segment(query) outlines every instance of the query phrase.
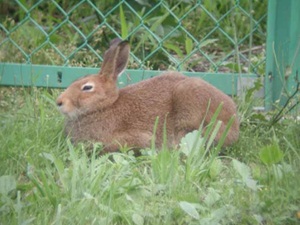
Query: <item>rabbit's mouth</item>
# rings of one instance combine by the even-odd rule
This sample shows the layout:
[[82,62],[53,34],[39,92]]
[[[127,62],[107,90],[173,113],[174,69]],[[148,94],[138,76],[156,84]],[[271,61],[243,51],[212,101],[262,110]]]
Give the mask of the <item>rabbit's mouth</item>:
[[56,102],[58,108],[60,112],[70,119],[77,118],[80,113],[81,115],[81,111],[76,108],[72,102],[68,99],[66,99],[59,97]]
[[81,113],[81,111],[76,108],[66,107],[66,105],[58,105],[58,108],[61,113],[67,117],[71,119],[76,119]]

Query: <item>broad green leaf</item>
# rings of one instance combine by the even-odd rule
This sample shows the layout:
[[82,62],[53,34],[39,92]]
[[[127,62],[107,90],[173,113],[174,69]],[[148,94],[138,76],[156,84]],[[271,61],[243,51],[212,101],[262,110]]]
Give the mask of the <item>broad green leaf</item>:
[[56,160],[55,159],[52,154],[44,152],[43,152],[39,154],[40,156],[48,160],[52,163]]
[[267,122],[268,121],[265,115],[260,113],[253,113],[255,114],[251,115],[251,120],[258,120],[260,122]]
[[209,188],[206,197],[205,195],[205,200],[203,201],[207,204],[206,205],[210,207],[220,199],[221,197],[217,192],[215,189],[211,188]]
[[258,182],[254,180],[251,175],[251,171],[250,167],[249,167],[245,164],[236,160],[233,160],[233,166],[234,168],[242,178],[243,183],[249,188],[255,191],[258,189],[257,183]]
[[275,142],[275,144],[264,146],[260,151],[259,155],[260,159],[264,164],[269,165],[275,164],[279,162],[283,159],[283,153],[279,146]]
[[231,206],[225,206],[223,207],[222,207],[212,211],[211,215],[211,219],[209,223],[210,224],[223,224],[219,222],[223,221],[221,220],[224,219],[227,215],[228,217],[228,211],[230,207]]
[[232,70],[235,72],[239,72],[239,64],[237,63],[228,62],[224,62],[221,64]]
[[219,40],[217,39],[208,39],[204,40],[203,43],[202,41],[198,47],[200,47],[198,48],[204,47],[217,41]]
[[214,178],[218,178],[217,177],[221,172],[223,168],[223,164],[221,160],[219,159],[214,159],[211,164],[209,169],[209,173],[210,177],[214,179]]
[[14,177],[9,175],[5,175],[0,177],[0,193],[4,195],[6,195],[11,191],[16,189],[16,181]]
[[128,201],[133,202],[134,202],[134,201],[130,195],[126,194],[125,193],[125,197]]
[[140,215],[136,213],[135,212],[132,216],[132,221],[133,219],[134,224],[139,225],[143,225],[144,223],[144,218]]
[[256,81],[254,83],[253,87],[249,88],[246,92],[245,100],[248,101],[250,101],[252,99],[253,95],[255,92],[260,90],[263,85],[262,84],[261,79],[256,79]]
[[259,224],[263,224],[264,222],[264,217],[259,214],[254,214],[253,216],[258,223]]
[[158,25],[155,32],[158,36],[163,37],[165,35],[165,31],[163,26],[161,25],[162,24]]
[[277,164],[273,165],[272,166],[273,172],[275,177],[276,177],[277,180],[281,180],[282,179],[284,175],[284,171],[282,165],[279,164],[275,165]]
[[178,46],[174,44],[165,43],[164,46],[166,48],[174,51],[179,57],[179,58],[183,58],[184,56],[182,51],[179,46]]
[[169,10],[167,10],[165,14],[149,19],[149,22],[153,24],[151,25],[150,29],[151,31],[155,32],[158,26],[161,26],[164,21],[170,14],[170,12],[173,12],[178,6],[178,4],[176,5],[172,8]]
[[191,132],[190,132],[184,136],[181,140],[180,144],[181,150],[184,154],[188,156],[192,151],[194,149],[200,149],[200,148],[203,144],[204,140],[201,136],[200,131],[196,130]]
[[233,160],[233,166],[236,171],[243,179],[243,180],[247,180],[245,179],[251,178],[251,172],[249,167],[245,164],[237,160]]
[[156,32],[158,27],[161,26],[161,25],[165,19],[169,16],[170,13],[168,12],[167,11],[164,15],[156,17],[153,17],[150,21],[149,19],[150,24],[153,20],[153,23],[151,27],[150,28],[151,31]]
[[127,165],[130,163],[120,154],[113,154],[113,158],[115,162],[115,163],[120,164]]
[[185,201],[181,201],[180,203],[179,201],[179,204],[182,210],[187,213],[187,214],[195,219],[199,219],[200,217],[200,216],[196,209],[195,205]]
[[251,178],[249,178],[245,180],[244,181],[247,187],[255,191],[257,191],[258,187],[257,185],[257,181]]
[[94,199],[94,198],[90,193],[86,192],[84,192],[83,195],[85,198],[91,200],[89,199]]

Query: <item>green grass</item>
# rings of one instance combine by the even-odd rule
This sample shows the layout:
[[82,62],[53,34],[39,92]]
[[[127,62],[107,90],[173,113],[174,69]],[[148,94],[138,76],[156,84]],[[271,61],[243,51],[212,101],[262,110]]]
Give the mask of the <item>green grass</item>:
[[83,145],[73,146],[63,133],[63,118],[55,107],[54,100],[58,93],[57,91],[42,89],[14,89],[1,87],[0,92],[0,122],[1,126],[0,135],[1,148],[0,153],[0,224],[170,224],[296,224],[300,223],[297,214],[300,210],[299,174],[300,170],[300,124],[291,119],[271,127],[246,118],[242,122],[240,140],[233,146],[218,154],[219,149],[210,145],[207,152],[204,144],[193,146],[197,133],[190,133],[183,141],[180,151],[158,151],[154,149],[143,150],[143,156],[135,157],[130,153],[116,153],[98,157],[101,145],[95,145],[93,150],[87,154]]

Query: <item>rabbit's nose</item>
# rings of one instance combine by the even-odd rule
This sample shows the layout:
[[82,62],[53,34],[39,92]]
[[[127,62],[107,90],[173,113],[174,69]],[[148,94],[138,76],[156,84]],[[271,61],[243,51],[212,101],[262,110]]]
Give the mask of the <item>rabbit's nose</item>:
[[59,98],[56,102],[57,106],[60,107],[63,105],[63,101],[60,99]]

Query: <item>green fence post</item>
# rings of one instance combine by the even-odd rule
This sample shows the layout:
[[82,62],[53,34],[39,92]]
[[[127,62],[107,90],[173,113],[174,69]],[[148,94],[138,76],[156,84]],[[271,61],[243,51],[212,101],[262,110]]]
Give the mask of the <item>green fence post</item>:
[[266,71],[265,88],[265,107],[267,110],[272,109],[273,103],[278,102],[282,105],[286,102],[287,98],[295,89],[296,83],[295,79],[300,67],[300,0],[269,0],[268,12],[267,43]]

